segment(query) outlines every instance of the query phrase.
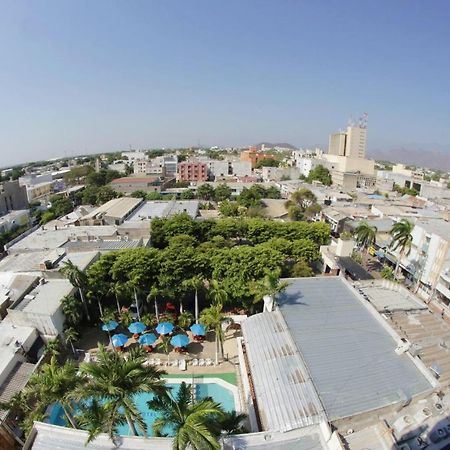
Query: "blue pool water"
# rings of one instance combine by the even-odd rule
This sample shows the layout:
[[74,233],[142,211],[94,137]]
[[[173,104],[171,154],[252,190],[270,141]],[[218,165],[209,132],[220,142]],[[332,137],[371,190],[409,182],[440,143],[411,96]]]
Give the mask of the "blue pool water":
[[[196,399],[199,400],[207,397],[211,397],[217,402],[221,404],[224,409],[229,412],[233,411],[235,408],[234,395],[230,390],[215,383],[199,383],[195,384],[196,392]],[[135,402],[145,421],[148,427],[147,436],[153,436],[152,427],[153,423],[160,415],[156,412],[148,409],[147,402],[153,398],[153,394],[148,393],[144,393],[135,397]],[[56,403],[52,408],[48,421],[50,424],[65,426],[67,425],[62,407]],[[131,435],[128,425],[124,425],[118,428],[119,435]],[[180,385],[179,383],[167,383],[166,386],[173,389],[174,395],[178,392]],[[172,430],[165,428],[164,432],[170,435]]]

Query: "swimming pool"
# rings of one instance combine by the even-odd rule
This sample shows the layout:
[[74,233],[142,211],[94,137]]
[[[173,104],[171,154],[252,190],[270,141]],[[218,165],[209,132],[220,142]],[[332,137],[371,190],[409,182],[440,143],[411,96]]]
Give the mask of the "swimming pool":
[[[221,404],[225,411],[231,412],[236,409],[236,405],[235,401],[237,388],[221,380],[218,382],[211,382],[207,379],[205,380],[195,380],[194,382],[196,393],[196,399],[200,400],[206,397],[211,397],[217,402]],[[153,398],[153,394],[149,393],[143,393],[134,398],[137,407],[141,413],[147,425],[147,436],[153,436],[152,425],[159,415],[157,412],[148,409],[147,402]],[[55,404],[52,408],[48,420],[49,423],[54,425],[67,426],[64,413],[60,404]],[[174,395],[178,392],[181,382],[184,381],[191,384],[193,380],[178,380],[176,383],[171,378],[170,383],[166,383],[166,387],[173,389]],[[127,424],[118,427],[118,433],[125,436],[132,434]],[[172,430],[165,428],[164,432],[170,435]]]

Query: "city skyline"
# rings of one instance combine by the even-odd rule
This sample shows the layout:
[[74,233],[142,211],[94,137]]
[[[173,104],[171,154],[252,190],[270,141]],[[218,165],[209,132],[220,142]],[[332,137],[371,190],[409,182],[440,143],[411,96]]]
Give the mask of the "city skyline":
[[450,36],[446,23],[450,7],[445,1],[433,2],[432,8],[420,2],[379,2],[375,4],[351,2],[284,3],[266,2],[226,3],[197,2],[188,7],[183,3],[135,2],[131,3],[85,2],[70,3],[33,1],[27,3],[5,2],[0,20],[1,98],[0,166],[42,159],[136,148],[189,146],[197,144],[231,146],[251,145],[261,141],[288,142],[295,145],[327,148],[329,134],[345,128],[350,117],[356,118],[365,111],[369,112],[368,154],[403,147],[450,153],[450,132],[447,125],[450,108],[450,83],[447,77],[449,63],[443,58]]

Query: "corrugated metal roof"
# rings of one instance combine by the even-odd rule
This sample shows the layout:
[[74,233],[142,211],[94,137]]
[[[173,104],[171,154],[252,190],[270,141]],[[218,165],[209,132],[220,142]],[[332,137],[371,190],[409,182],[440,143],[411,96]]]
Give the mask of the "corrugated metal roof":
[[251,374],[255,390],[260,417],[264,430],[279,431],[286,431],[315,424],[325,419],[322,406],[285,321],[280,311],[265,313],[254,315],[243,322],[242,327]]
[[315,387],[325,407],[328,417],[333,420],[350,416],[392,404],[431,389],[431,385],[406,354],[397,355],[394,350],[398,344],[382,325],[359,299],[356,292],[340,277],[322,277],[314,278],[290,279],[288,287],[278,300],[283,315],[312,377]]

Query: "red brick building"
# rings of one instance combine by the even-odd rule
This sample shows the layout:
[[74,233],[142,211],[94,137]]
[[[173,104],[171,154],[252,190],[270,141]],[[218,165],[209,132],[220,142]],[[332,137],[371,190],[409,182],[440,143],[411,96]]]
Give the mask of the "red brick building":
[[178,164],[177,175],[177,179],[180,181],[208,181],[208,168],[206,163],[196,162],[182,162]]

